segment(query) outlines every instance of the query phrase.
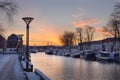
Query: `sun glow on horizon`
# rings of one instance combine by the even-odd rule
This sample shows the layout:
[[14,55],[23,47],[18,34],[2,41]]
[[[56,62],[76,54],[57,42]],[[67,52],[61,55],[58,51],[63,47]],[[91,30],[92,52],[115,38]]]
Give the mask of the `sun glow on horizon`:
[[[15,34],[21,34],[25,35],[23,37],[24,44],[26,44],[26,25],[24,21],[20,18],[27,16],[30,16],[34,18],[34,20],[30,23],[29,34],[29,42],[30,40],[29,44],[32,45],[61,45],[59,38],[60,34],[64,33],[65,30],[71,31],[75,32],[76,28],[87,25],[93,26],[93,27],[97,28],[96,31],[94,38],[94,40],[100,40],[104,38],[103,34],[101,29],[103,25],[106,25],[108,19],[110,14],[111,14],[111,10],[113,10],[113,6],[117,0],[113,1],[111,0],[108,2],[107,0],[101,1],[103,0],[96,0],[98,1],[93,0],[92,2],[88,0],[89,1],[83,0],[72,0],[68,1],[64,0],[60,0],[60,2],[55,0],[50,1],[50,0],[47,1],[43,0],[37,0],[33,1],[27,0],[14,0],[19,3],[19,8],[20,6],[19,13],[15,18],[15,24],[11,27],[6,27],[6,32],[5,34],[6,38],[10,35],[14,33]],[[28,3],[27,5],[25,4]],[[7,25],[6,23],[5,26]],[[73,3],[74,1],[74,5]],[[103,11],[100,11],[101,10]]]

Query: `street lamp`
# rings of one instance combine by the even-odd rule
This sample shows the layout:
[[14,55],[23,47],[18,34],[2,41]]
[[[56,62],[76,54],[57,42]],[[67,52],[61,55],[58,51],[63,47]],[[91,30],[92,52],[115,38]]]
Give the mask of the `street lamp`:
[[29,53],[29,25],[33,19],[32,17],[23,17],[22,19],[25,21],[26,25],[26,59],[27,57],[26,66],[26,71],[29,71],[29,66],[28,61],[30,61],[29,56],[30,56]]

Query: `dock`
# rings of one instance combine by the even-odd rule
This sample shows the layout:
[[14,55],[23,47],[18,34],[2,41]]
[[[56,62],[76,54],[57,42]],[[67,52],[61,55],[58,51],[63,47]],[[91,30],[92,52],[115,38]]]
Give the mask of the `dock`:
[[1,53],[0,58],[0,80],[50,80],[50,78],[49,78],[40,71],[37,69],[33,70],[32,71],[33,67],[32,63],[30,63],[30,68],[31,70],[30,71],[26,71],[25,66],[25,64],[26,66],[25,61],[20,61],[19,59],[19,55],[15,54],[8,54],[2,55]]

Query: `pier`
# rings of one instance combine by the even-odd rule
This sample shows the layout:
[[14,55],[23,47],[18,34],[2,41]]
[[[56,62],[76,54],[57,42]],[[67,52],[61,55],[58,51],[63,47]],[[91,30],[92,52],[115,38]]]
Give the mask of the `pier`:
[[[0,80],[51,80],[46,76],[45,76],[42,72],[37,69],[36,68],[34,73],[33,70],[27,71],[26,73],[25,67],[21,66],[26,64],[23,62],[25,61],[21,61],[24,63],[21,63],[20,59],[19,61],[19,56],[16,54],[3,54],[5,55],[1,54],[0,57]],[[32,66],[32,63],[31,64]],[[31,67],[30,68],[31,70]]]

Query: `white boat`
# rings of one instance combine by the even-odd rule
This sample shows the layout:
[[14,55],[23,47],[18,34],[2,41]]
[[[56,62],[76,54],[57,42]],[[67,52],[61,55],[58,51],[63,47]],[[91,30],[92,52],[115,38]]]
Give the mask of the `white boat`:
[[64,56],[69,57],[70,57],[70,50],[64,50]]
[[113,60],[111,56],[110,57],[110,52],[106,51],[101,51],[96,54],[96,59],[99,61],[103,61],[106,62],[104,61],[108,62],[112,62]]
[[38,51],[36,47],[35,47],[31,49],[31,53],[37,53]]
[[45,53],[49,55],[52,55],[53,54],[53,50],[51,50],[47,49],[46,51],[45,49]]
[[63,54],[64,52],[62,49],[58,49],[56,53],[56,55],[61,56],[65,55]]
[[71,55],[70,56],[74,58],[80,58],[80,51],[79,51],[76,49],[75,49],[71,51]]

